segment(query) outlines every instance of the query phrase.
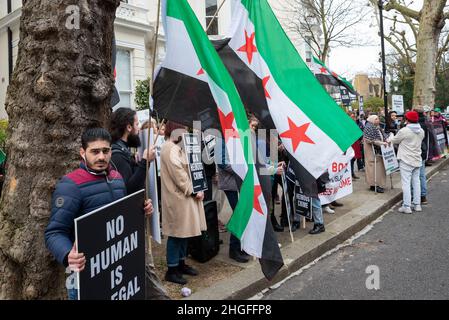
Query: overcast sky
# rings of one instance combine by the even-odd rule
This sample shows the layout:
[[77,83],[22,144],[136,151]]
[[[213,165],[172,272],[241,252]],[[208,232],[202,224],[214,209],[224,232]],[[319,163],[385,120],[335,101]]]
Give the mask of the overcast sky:
[[[331,51],[329,61],[329,68],[347,78],[352,79],[355,74],[364,72],[373,75],[379,76],[381,71],[382,66],[379,60],[380,56],[379,56],[381,49],[379,31],[379,27],[375,15],[374,9],[367,15],[365,20],[357,27],[357,31],[364,35],[363,38],[370,41],[371,45],[364,47],[357,47],[347,48],[341,47],[335,48]],[[406,0],[407,6],[416,10],[419,10],[422,6],[422,0]],[[384,32],[387,33],[391,24],[388,20],[384,20]],[[385,43],[386,49],[386,55],[393,50],[386,41]],[[386,13],[384,10],[384,15],[392,16],[392,12]],[[413,42],[415,40],[409,39]],[[360,1],[364,0],[356,0]]]

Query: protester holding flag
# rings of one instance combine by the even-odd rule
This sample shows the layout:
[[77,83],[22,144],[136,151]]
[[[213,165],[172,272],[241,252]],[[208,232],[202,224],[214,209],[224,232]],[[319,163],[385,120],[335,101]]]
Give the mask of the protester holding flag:
[[[283,231],[283,227],[279,224],[275,216],[274,210],[275,208],[275,200],[273,194],[273,184],[277,186],[276,179],[280,177],[284,170],[285,162],[281,161],[277,162],[276,166],[271,163],[269,157],[269,147],[270,143],[260,138],[258,132],[260,123],[256,116],[250,113],[249,118],[249,124],[255,144],[254,154],[257,154],[257,164],[264,168],[262,173],[259,169],[259,175],[265,175],[269,174],[271,177],[270,182],[271,188],[270,201],[267,202],[270,204],[270,216],[273,229],[277,232]],[[268,136],[271,138],[271,135]]]
[[[234,82],[208,38],[187,0],[163,0],[162,5],[162,15],[166,38],[166,57],[158,74],[158,79],[155,83],[156,89],[153,97],[156,108],[161,107],[158,113],[162,117],[186,124],[190,121],[200,119],[204,129],[213,127],[221,129],[224,137],[224,143],[230,156],[232,169],[242,182],[239,191],[239,199],[226,228],[240,240],[242,250],[259,259],[262,271],[267,279],[272,279],[283,265],[283,259],[275,235],[268,218],[267,201],[265,197],[265,184],[260,181],[254,164],[253,141],[249,137],[250,132],[245,109]],[[186,102],[190,102],[187,108]]]
[[[145,188],[146,176],[146,162],[154,160],[156,156],[155,149],[153,146],[145,150],[140,161],[132,154],[131,149],[140,147],[141,143],[139,135],[139,123],[136,111],[129,108],[121,107],[112,113],[110,123],[110,130],[112,138],[112,150],[111,163],[122,176],[126,186],[128,195]],[[146,286],[146,298],[153,300],[160,300],[168,298],[167,294],[162,289],[161,283],[151,263],[147,263],[145,280]],[[149,254],[149,261],[153,261],[153,257]]]
[[370,191],[375,191],[383,194],[386,181],[386,173],[382,158],[382,155],[380,146],[389,144],[386,141],[387,137],[383,130],[380,127],[380,118],[376,115],[372,115],[368,117],[364,132],[363,140],[364,144],[366,183],[370,186]]
[[111,114],[110,128],[112,139],[112,163],[121,174],[126,184],[128,194],[131,194],[141,189],[145,188],[146,170],[146,162],[155,160],[156,155],[155,148],[152,146],[143,152],[143,159],[137,163],[129,148],[136,148],[140,147],[141,143],[139,135],[139,123],[136,111],[128,108],[119,108]]
[[166,256],[168,269],[165,276],[165,280],[175,283],[186,285],[187,279],[183,278],[183,274],[194,276],[198,275],[198,271],[184,263],[188,253],[187,252],[188,238],[198,236],[207,229],[203,204],[204,192],[193,193],[193,185],[189,172],[189,168],[186,155],[180,144],[182,140],[182,133],[187,133],[186,127],[175,122],[169,121],[166,126],[165,131],[165,135],[168,139],[163,145],[161,151],[161,182],[162,204],[162,224],[163,234],[167,236],[167,247]]
[[[421,204],[420,177],[419,179],[421,165],[422,167],[421,150],[421,144],[424,138],[425,133],[419,124],[419,117],[417,111],[408,111],[405,116],[407,122],[406,127],[400,129],[396,136],[388,139],[388,141],[399,145],[397,158],[400,166],[401,178],[403,193],[403,203],[399,210],[399,212],[410,214],[412,213],[412,209],[417,212],[422,211]],[[411,183],[413,187],[413,207],[411,206],[412,202],[411,195]]]

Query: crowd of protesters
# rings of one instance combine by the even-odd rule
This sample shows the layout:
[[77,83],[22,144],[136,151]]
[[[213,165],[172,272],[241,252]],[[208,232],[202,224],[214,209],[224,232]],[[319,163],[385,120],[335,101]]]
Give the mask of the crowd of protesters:
[[[241,181],[231,168],[229,157],[224,142],[214,144],[222,149],[215,151],[215,163],[205,164],[208,188],[206,192],[193,193],[192,183],[181,142],[181,135],[173,135],[173,131],[188,132],[189,128],[171,121],[160,126],[153,120],[140,128],[136,112],[125,108],[121,108],[113,113],[109,130],[97,128],[87,130],[82,137],[80,168],[63,177],[58,184],[52,198],[52,209],[51,218],[45,233],[47,247],[61,264],[79,271],[84,268],[85,259],[82,253],[78,253],[74,244],[74,219],[85,213],[145,187],[146,164],[156,159],[156,148],[152,146],[144,151],[141,160],[134,153],[140,145],[139,130],[153,128],[154,132],[164,137],[162,145],[158,146],[160,153],[158,165],[158,192],[160,199],[162,234],[167,237],[166,259],[168,268],[165,277],[167,281],[182,284],[188,283],[183,275],[198,276],[198,271],[186,264],[188,239],[199,235],[207,229],[204,211],[203,200],[212,200],[219,190],[224,193],[231,209],[236,209]],[[421,205],[427,204],[427,189],[425,167],[443,153],[433,127],[437,125],[443,127],[447,142],[447,122],[438,108],[431,110],[427,105],[405,113],[401,122],[395,112],[390,112],[388,124],[379,115],[372,113],[367,116],[353,112],[347,113],[364,133],[352,146],[355,156],[350,160],[352,178],[357,181],[356,166],[359,172],[364,171],[368,189],[378,193],[385,192],[386,174],[380,147],[394,145],[399,163],[404,202],[398,211],[407,213],[423,211]],[[260,124],[257,118],[251,115],[248,122],[252,132],[254,149],[259,167],[267,169],[271,191],[266,195],[271,224],[275,232],[283,232],[286,226],[294,233],[300,226],[301,222],[297,215],[292,201],[288,210],[284,195],[292,200],[297,183],[293,171],[288,169],[288,155],[278,136],[276,163],[270,157],[270,142],[259,138],[257,134]],[[341,204],[335,201],[322,207],[319,198],[311,198],[312,216],[306,220],[315,222],[309,234],[324,232],[323,212],[332,213]],[[230,233],[229,257],[240,263],[249,262],[249,257],[241,248],[239,239]],[[151,201],[143,203],[144,211],[150,216],[153,209]],[[325,191],[326,180],[317,179],[318,192]],[[275,204],[281,204],[280,222],[275,216]],[[69,298],[76,299],[76,292],[69,292]],[[285,185],[280,177],[284,174],[286,178]],[[3,181],[4,169],[3,165],[0,174]],[[98,191],[103,189],[102,196],[98,196]],[[287,218],[287,211],[292,215]]]

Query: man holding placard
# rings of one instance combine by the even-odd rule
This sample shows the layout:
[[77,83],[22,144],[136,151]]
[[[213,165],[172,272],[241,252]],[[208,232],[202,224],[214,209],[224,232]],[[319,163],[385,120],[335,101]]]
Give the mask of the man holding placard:
[[[104,128],[92,128],[85,131],[81,138],[82,146],[80,150],[81,161],[80,168],[64,176],[57,185],[52,197],[52,208],[50,220],[45,232],[46,245],[57,261],[74,272],[82,272],[86,264],[86,259],[83,253],[79,253],[74,243],[75,239],[74,220],[79,217],[120,199],[127,195],[125,184],[120,174],[110,166],[111,152],[111,136]],[[79,296],[76,288],[68,288],[69,299],[74,300]],[[153,210],[152,204],[149,199],[144,205],[145,214],[151,214]]]

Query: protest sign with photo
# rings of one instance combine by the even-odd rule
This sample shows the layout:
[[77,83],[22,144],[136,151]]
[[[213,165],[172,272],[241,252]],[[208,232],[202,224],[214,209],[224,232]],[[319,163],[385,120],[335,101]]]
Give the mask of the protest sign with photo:
[[75,240],[79,252],[84,253],[86,260],[85,269],[77,274],[78,300],[124,300],[145,299],[145,249],[144,212],[143,208],[144,198],[144,189],[75,219]]

